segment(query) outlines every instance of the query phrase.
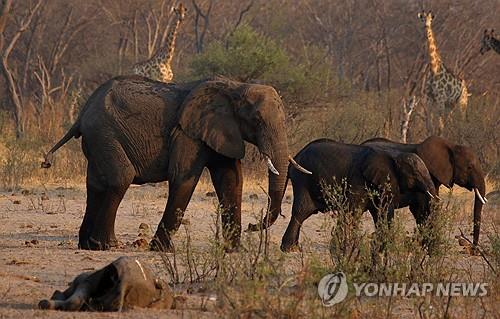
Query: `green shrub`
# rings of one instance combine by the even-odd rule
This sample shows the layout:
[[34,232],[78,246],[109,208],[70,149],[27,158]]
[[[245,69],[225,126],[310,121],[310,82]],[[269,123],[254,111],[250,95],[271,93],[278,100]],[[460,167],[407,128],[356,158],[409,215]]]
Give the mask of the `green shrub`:
[[240,26],[233,34],[229,35],[224,43],[214,41],[208,45],[207,49],[201,54],[195,57],[191,64],[191,69],[196,77],[204,77],[216,75],[223,75],[243,81],[258,79],[272,81],[280,74],[289,67],[289,56],[271,39],[258,33],[248,26]]

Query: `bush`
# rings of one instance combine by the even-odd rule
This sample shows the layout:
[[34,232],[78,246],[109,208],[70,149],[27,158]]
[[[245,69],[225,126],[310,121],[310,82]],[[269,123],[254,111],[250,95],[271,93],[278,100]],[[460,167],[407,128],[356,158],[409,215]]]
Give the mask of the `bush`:
[[292,61],[288,53],[279,46],[275,41],[268,37],[258,33],[249,26],[240,26],[222,42],[213,41],[202,54],[195,56],[191,63],[192,75],[196,78],[208,77],[216,75],[222,75],[245,82],[257,80],[275,86],[289,99],[297,101],[307,101],[314,100],[319,97],[324,97],[330,91],[327,86],[331,83],[331,68],[325,66],[325,50],[314,46],[305,47],[307,58],[304,63],[299,64]]
[[373,234],[369,237],[361,226],[361,219],[363,212],[351,207],[347,197],[352,190],[345,180],[341,182],[334,181],[330,184],[322,184],[323,195],[329,209],[335,212],[336,222],[331,231],[330,252],[334,271],[343,271],[351,278],[379,282],[425,282],[446,278],[442,265],[449,250],[446,240],[449,235],[450,216],[458,209],[452,205],[434,207],[430,217],[423,225],[418,226],[415,232],[409,236],[406,232],[401,219],[396,216],[389,226],[387,212],[391,202],[390,186],[386,185],[374,190],[368,190],[369,200],[376,204],[379,218]]
[[247,81],[257,79],[274,81],[276,76],[289,67],[289,59],[286,53],[272,40],[265,36],[258,33],[248,26],[241,26],[235,30],[235,32],[227,37],[226,43],[214,42],[210,43],[205,52],[195,57],[191,64],[191,68],[196,77],[204,77],[216,75],[223,75],[243,81]]

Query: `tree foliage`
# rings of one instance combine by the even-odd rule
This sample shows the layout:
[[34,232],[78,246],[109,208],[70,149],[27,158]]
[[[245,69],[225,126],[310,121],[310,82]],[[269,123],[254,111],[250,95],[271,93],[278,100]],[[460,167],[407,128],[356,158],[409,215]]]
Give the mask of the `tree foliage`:
[[203,77],[215,75],[223,75],[243,81],[248,81],[258,79],[272,81],[277,81],[277,75],[290,68],[290,59],[288,55],[275,41],[264,35],[260,34],[248,25],[244,25],[237,28],[232,34],[228,35],[224,42],[219,41],[215,41],[209,44],[206,50],[201,54],[194,57],[191,64],[191,68],[194,76],[199,77]]

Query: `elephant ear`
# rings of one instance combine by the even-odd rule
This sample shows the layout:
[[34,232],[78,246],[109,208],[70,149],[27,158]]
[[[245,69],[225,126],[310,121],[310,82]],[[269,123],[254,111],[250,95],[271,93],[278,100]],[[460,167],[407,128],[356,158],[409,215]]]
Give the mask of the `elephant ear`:
[[399,185],[397,181],[397,177],[395,171],[395,163],[391,157],[381,152],[372,150],[367,156],[365,160],[364,166],[362,172],[364,178],[370,183],[374,186],[379,187],[384,187],[385,184],[389,182],[391,189],[391,193],[395,194],[399,194]]
[[189,137],[203,141],[211,148],[217,152],[223,155],[231,158],[240,159],[244,157],[245,151],[244,143],[239,126],[235,108],[236,106],[235,99],[240,99],[238,89],[229,85],[229,83],[214,81],[207,81],[192,90],[185,100],[180,109],[179,122],[180,127]]
[[453,186],[453,160],[450,148],[447,142],[441,138],[436,136],[432,136],[428,138],[417,147],[417,154],[424,162],[431,176],[440,183],[449,187]]

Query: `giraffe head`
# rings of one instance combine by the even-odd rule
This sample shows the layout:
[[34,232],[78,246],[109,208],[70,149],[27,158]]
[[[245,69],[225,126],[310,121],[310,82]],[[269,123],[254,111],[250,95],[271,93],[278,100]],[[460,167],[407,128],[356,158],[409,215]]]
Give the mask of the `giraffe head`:
[[178,17],[179,21],[182,21],[185,17],[187,10],[187,9],[181,2],[179,5],[174,11]]
[[480,53],[483,54],[490,50],[491,50],[491,42],[494,36],[494,31],[492,28],[490,32],[486,29],[485,28],[481,42]]
[[423,12],[418,13],[418,15],[417,15],[420,20],[425,23],[425,26],[430,28],[432,23],[434,16],[431,11],[427,12],[423,11]]

